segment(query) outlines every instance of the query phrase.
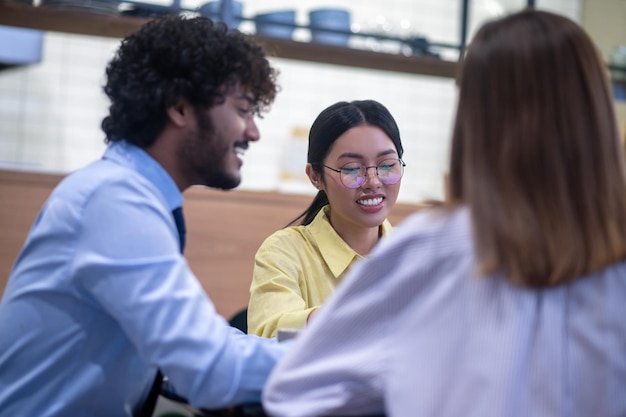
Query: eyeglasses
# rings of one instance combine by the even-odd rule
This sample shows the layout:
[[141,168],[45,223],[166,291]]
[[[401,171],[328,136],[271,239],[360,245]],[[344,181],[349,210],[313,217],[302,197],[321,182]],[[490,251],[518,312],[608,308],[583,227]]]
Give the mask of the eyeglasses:
[[406,164],[400,159],[386,159],[382,161],[377,165],[373,166],[366,166],[360,163],[355,162],[351,162],[344,165],[339,169],[333,168],[323,164],[317,164],[340,174],[340,180],[345,187],[352,189],[359,188],[367,181],[368,169],[375,168],[378,179],[385,185],[392,185],[398,183],[402,177]]

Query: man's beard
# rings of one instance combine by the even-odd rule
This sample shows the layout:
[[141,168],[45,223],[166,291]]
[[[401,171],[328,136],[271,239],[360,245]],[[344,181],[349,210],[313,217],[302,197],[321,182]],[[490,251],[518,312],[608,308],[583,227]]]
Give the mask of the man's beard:
[[235,188],[240,184],[242,178],[229,175],[226,171],[225,166],[225,160],[234,150],[230,148],[231,144],[225,144],[219,140],[210,120],[208,115],[200,111],[197,112],[198,128],[197,136],[189,140],[197,146],[193,146],[188,150],[195,154],[197,149],[201,151],[200,157],[207,156],[197,166],[198,173],[204,185],[213,188],[228,190]]
[[215,188],[223,190],[229,190],[237,187],[241,183],[241,178],[234,178],[225,174],[222,172],[216,172],[208,178],[206,178],[207,182],[206,184],[208,187]]

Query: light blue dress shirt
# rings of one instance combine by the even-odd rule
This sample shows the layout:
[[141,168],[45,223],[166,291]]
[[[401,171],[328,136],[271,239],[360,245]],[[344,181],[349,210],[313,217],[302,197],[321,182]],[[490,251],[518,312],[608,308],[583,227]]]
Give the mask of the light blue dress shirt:
[[398,227],[375,248],[370,259],[355,265],[338,289],[298,337],[294,345],[270,376],[263,399],[265,408],[274,416],[364,415],[385,412],[388,417],[425,416],[448,417],[587,417],[591,416],[626,417],[626,262],[614,264],[570,284],[550,289],[535,290],[512,286],[502,276],[480,277],[475,272],[476,261],[468,212],[461,209],[450,214],[433,212],[416,214]]
[[11,273],[0,307],[0,416],[64,416],[130,416],[135,406],[143,401],[159,367],[178,391],[197,407],[219,408],[238,403],[259,401],[261,389],[268,374],[286,347],[271,340],[248,336],[233,328],[219,315],[179,251],[179,238],[171,211],[182,204],[183,198],[173,181],[158,163],[142,150],[125,142],[109,145],[102,159],[66,177],[53,192],[38,216]]

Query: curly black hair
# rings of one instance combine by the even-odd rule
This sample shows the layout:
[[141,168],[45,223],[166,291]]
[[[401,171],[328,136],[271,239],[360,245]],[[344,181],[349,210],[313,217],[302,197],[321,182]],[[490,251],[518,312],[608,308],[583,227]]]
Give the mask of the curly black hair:
[[263,49],[249,36],[236,31],[230,31],[221,23],[215,23],[207,17],[187,17],[180,15],[170,15],[147,22],[137,31],[123,40],[116,54],[106,68],[107,81],[103,89],[110,100],[109,115],[102,120],[102,128],[106,135],[105,142],[114,142],[124,139],[142,148],[150,146],[163,129],[167,120],[166,109],[185,98],[197,109],[209,108],[224,99],[225,88],[239,82],[253,94],[256,114],[267,111],[274,99],[278,89],[276,82],[277,72],[270,64]]

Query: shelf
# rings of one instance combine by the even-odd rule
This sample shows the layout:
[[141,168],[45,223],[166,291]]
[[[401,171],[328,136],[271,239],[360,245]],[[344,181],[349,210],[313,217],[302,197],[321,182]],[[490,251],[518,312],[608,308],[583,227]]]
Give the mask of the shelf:
[[[337,65],[420,75],[455,78],[457,63],[428,56],[408,56],[375,52],[315,43],[303,42],[257,36],[257,41],[263,45],[270,56],[281,58]],[[62,10],[45,7],[37,7],[10,1],[0,2],[0,24],[41,30],[86,35],[120,38],[127,37],[149,19],[123,16],[113,16],[94,13]]]

